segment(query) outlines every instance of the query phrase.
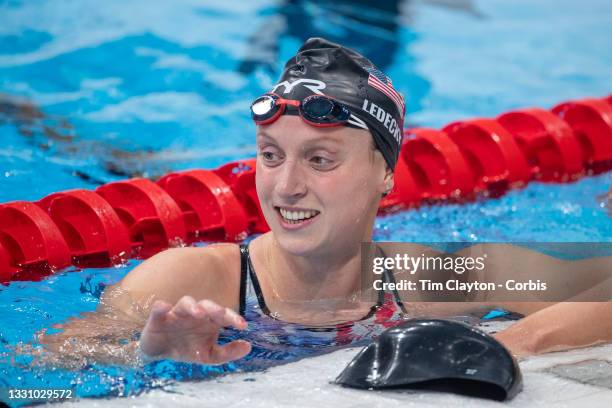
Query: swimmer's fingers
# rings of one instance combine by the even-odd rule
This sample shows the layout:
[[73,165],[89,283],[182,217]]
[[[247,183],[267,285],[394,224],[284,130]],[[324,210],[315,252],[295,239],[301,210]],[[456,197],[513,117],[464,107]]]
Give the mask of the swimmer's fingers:
[[159,315],[164,314],[171,310],[173,306],[169,303],[161,300],[156,300],[152,305],[150,313],[154,315]]
[[173,308],[171,304],[160,300],[158,300],[153,303],[150,310],[149,319],[150,322],[157,323],[165,320],[169,311]]
[[216,344],[211,350],[208,363],[211,364],[221,364],[230,361],[236,360],[242,358],[251,352],[251,345],[249,342],[242,340],[236,340],[222,346]]
[[244,330],[248,326],[244,318],[230,308],[223,307],[210,300],[202,300],[198,302],[198,307],[202,309],[211,320],[216,324],[223,327],[233,327],[239,330]]
[[197,303],[193,297],[189,296],[183,296],[176,304],[172,309],[172,312],[178,317],[185,318],[192,317],[197,318],[202,317],[202,313],[197,306]]

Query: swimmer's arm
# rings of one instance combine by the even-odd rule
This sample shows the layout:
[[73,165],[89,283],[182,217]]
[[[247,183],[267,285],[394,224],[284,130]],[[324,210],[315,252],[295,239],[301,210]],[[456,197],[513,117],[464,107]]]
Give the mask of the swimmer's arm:
[[92,362],[122,365],[136,365],[139,361],[137,336],[147,319],[142,310],[134,306],[128,294],[120,291],[117,287],[109,287],[105,291],[95,312],[84,313],[78,317],[74,317],[65,322],[53,326],[57,333],[49,333],[48,329],[41,330],[36,336],[39,343],[43,346],[43,350],[30,350],[31,354],[38,356],[34,363],[65,367],[71,369],[77,369]]
[[70,319],[67,323],[56,326],[61,332],[54,334],[39,333],[39,340],[46,350],[45,361],[51,363],[60,363],[64,366],[77,366],[93,361],[104,363],[133,365],[139,361],[138,344],[138,336],[145,324],[153,302],[160,299],[173,305],[185,295],[200,299],[208,299],[228,308],[238,309],[238,285],[231,285],[239,281],[239,276],[232,276],[232,272],[222,262],[225,249],[220,250],[222,256],[206,248],[181,248],[164,251],[147,260],[132,271],[119,283],[106,289],[102,296],[96,312],[88,313],[83,317]]
[[[501,282],[506,279],[525,281],[531,278],[542,278],[557,290],[554,296],[567,300],[561,303],[553,302],[492,302],[485,305],[500,307],[527,316],[504,331],[499,332],[496,337],[518,356],[522,356],[572,348],[584,347],[599,343],[612,341],[612,285],[611,281],[612,257],[599,257],[577,260],[565,260],[552,257],[530,249],[511,245],[483,244],[467,250],[477,253],[488,253],[488,264],[494,265],[492,272],[498,276],[495,280]],[[590,299],[609,299],[609,302],[585,302]],[[578,302],[571,300],[585,300]]]
[[482,301],[509,300],[523,301],[534,300],[551,301],[555,303],[559,301],[591,301],[612,300],[612,256],[601,256],[575,260],[568,260],[556,258],[532,249],[509,244],[486,244],[475,245],[457,252],[457,255],[465,257],[485,257],[485,269],[480,271],[471,271],[469,277],[471,281],[491,282],[505,286],[510,279],[516,282],[540,281],[546,283],[547,287],[545,292],[532,292],[528,293],[496,291],[488,294]]
[[600,343],[612,342],[612,302],[562,302],[539,310],[506,329],[495,335],[512,353],[518,356],[523,356],[561,350],[589,346]]
[[[42,348],[24,347],[19,351],[24,354],[30,354],[34,358],[33,365],[60,367],[71,369],[78,369],[92,363],[135,366],[145,362],[139,351],[139,345],[137,340],[130,339],[137,330],[131,333],[122,328],[111,335],[95,333],[100,330],[99,326],[90,333],[84,334],[74,334],[71,322],[59,325],[62,333],[50,335],[44,330],[37,335]],[[82,322],[76,323],[81,326]]]
[[[496,268],[503,277],[525,280],[534,275],[558,284],[558,288],[570,288],[565,294],[559,290],[555,295],[568,298],[563,302],[495,302],[486,304],[493,305],[525,315],[526,317],[495,336],[518,356],[523,356],[581,347],[612,341],[612,289],[610,275],[612,268],[612,257],[599,257],[577,260],[562,260],[525,248],[509,245],[500,246],[484,244],[479,252],[491,254],[497,257]],[[608,299],[608,302],[586,302],[590,299]],[[585,300],[578,303],[571,300]],[[533,270],[538,273],[532,275]]]
[[583,347],[599,343],[612,341],[612,301],[604,302],[572,302],[572,300],[612,299],[610,276],[612,257],[601,257],[572,261],[554,258],[530,249],[509,245],[482,244],[458,252],[459,255],[470,256],[477,254],[487,253],[494,267],[492,271],[498,281],[513,278],[520,280],[529,280],[532,271],[537,270],[538,277],[547,276],[548,282],[554,282],[556,277],[567,278],[559,287],[567,286],[567,301],[561,303],[553,302],[503,302],[499,301],[443,303],[408,303],[411,312],[418,315],[451,316],[467,313],[483,314],[494,307],[499,307],[528,316],[496,336],[514,353],[521,356],[571,348]]
[[184,296],[190,296],[196,299],[208,299],[222,306],[237,310],[239,306],[239,284],[240,280],[238,264],[233,265],[232,261],[239,258],[237,246],[230,244],[216,244],[201,248],[185,248],[169,249],[158,254],[147,260],[132,271],[117,285],[121,290],[129,293],[134,302],[148,310],[154,300],[162,300],[173,305]]

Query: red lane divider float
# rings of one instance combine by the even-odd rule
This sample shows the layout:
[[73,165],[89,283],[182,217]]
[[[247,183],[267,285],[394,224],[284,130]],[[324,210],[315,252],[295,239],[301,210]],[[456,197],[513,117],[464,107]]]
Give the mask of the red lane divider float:
[[[144,179],[134,179],[105,184],[94,191],[75,190],[51,194],[36,203],[22,201],[0,204],[0,282],[36,278],[72,264],[89,266],[110,264],[135,255],[145,257],[165,248],[201,240],[240,241],[250,233],[262,233],[270,230],[262,214],[255,187],[255,158],[225,164],[216,170],[190,170],[171,173],[154,182]],[[441,129],[407,129],[395,173],[395,185],[390,194],[381,200],[380,212],[388,212],[433,201],[465,199],[481,194],[497,196],[511,188],[521,187],[533,179],[545,182],[564,182],[576,180],[585,174],[598,173],[612,168],[612,96],[599,99],[586,99],[561,103],[549,111],[537,108],[524,109],[505,113],[494,119],[477,119],[455,122]]]
[[68,266],[71,262],[70,251],[58,227],[44,210],[33,203],[22,201],[18,201],[0,205],[0,242],[3,248],[3,252],[9,254],[9,269],[0,271],[0,275],[4,278],[15,279],[19,272],[44,273]]
[[487,190],[497,196],[510,188],[520,187],[526,184],[531,178],[531,174],[525,158],[512,134],[497,122],[490,119],[476,119],[467,121],[456,122],[446,126],[443,130],[458,147],[465,158],[472,172],[474,179],[476,191]]
[[191,170],[183,172],[172,173],[161,178],[158,182],[178,204],[182,211],[191,241],[200,240],[237,240],[244,239],[247,235],[247,214],[228,184],[215,172],[206,170]]
[[255,233],[263,233],[269,231],[269,227],[263,215],[255,187],[255,175],[256,159],[249,159],[227,164],[214,171],[230,186],[230,188],[246,211],[248,222],[248,231]]
[[3,245],[0,240],[0,282],[5,282],[11,280],[16,273],[19,272],[19,268],[15,267],[12,263],[11,254]]
[[600,99],[585,99],[578,101],[572,101],[559,104],[552,109],[552,112],[568,123],[573,131],[574,135],[582,145],[584,161],[586,162],[587,170],[593,173],[598,173],[612,169],[612,105],[610,101],[612,97]]
[[543,109],[533,108],[506,113],[498,117],[497,121],[514,136],[528,162],[532,175],[540,181],[554,181],[563,182],[576,179],[583,175],[584,171],[582,151],[580,144],[573,134],[572,130],[568,124],[552,113]]
[[406,135],[406,141],[403,146],[401,154],[416,182],[420,192],[419,199],[433,199],[437,200],[463,196],[467,195],[474,189],[475,183],[473,174],[466,160],[459,147],[445,132],[431,129],[415,129]]
[[167,247],[173,243],[179,244],[185,241],[187,236],[182,212],[175,200],[164,190],[158,185],[147,179],[138,178],[124,181],[110,183],[97,188],[96,192],[109,203],[112,208],[118,215],[129,235],[129,241],[132,247],[145,249],[150,252],[155,252]]
[[130,247],[127,232],[118,215],[107,201],[94,192],[87,190],[73,190],[49,195],[37,203],[51,218],[58,228],[69,249],[74,262],[78,264],[107,264],[118,258],[130,256]]

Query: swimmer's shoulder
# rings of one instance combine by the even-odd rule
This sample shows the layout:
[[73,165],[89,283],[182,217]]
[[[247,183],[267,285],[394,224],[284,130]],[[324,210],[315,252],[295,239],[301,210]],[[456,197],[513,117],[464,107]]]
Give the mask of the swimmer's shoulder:
[[119,284],[121,288],[140,297],[151,296],[174,304],[182,297],[188,295],[197,300],[208,299],[220,304],[237,310],[239,305],[240,281],[240,250],[239,245],[232,243],[217,243],[202,247],[174,248],[163,251],[148,259],[128,274]]

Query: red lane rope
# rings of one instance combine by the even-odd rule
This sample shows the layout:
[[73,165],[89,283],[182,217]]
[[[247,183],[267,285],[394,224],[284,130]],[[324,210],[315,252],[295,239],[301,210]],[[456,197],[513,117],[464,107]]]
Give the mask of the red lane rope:
[[[215,170],[191,170],[171,173],[154,182],[139,178],[105,184],[92,191],[80,189],[54,193],[36,202],[18,201],[0,204],[0,282],[37,279],[71,264],[79,266],[107,266],[134,256],[146,257],[171,246],[200,241],[239,241],[251,233],[265,232],[269,229],[261,211],[255,188],[255,159],[231,162]],[[480,194],[497,196],[512,188],[522,187],[532,180],[547,182],[572,182],[586,175],[612,170],[612,96],[563,102],[549,110],[537,108],[523,109],[505,113],[494,119],[476,119],[454,122],[439,130],[420,128],[407,130],[395,173],[395,188],[381,202],[380,213],[418,206],[422,202],[468,199]]]

